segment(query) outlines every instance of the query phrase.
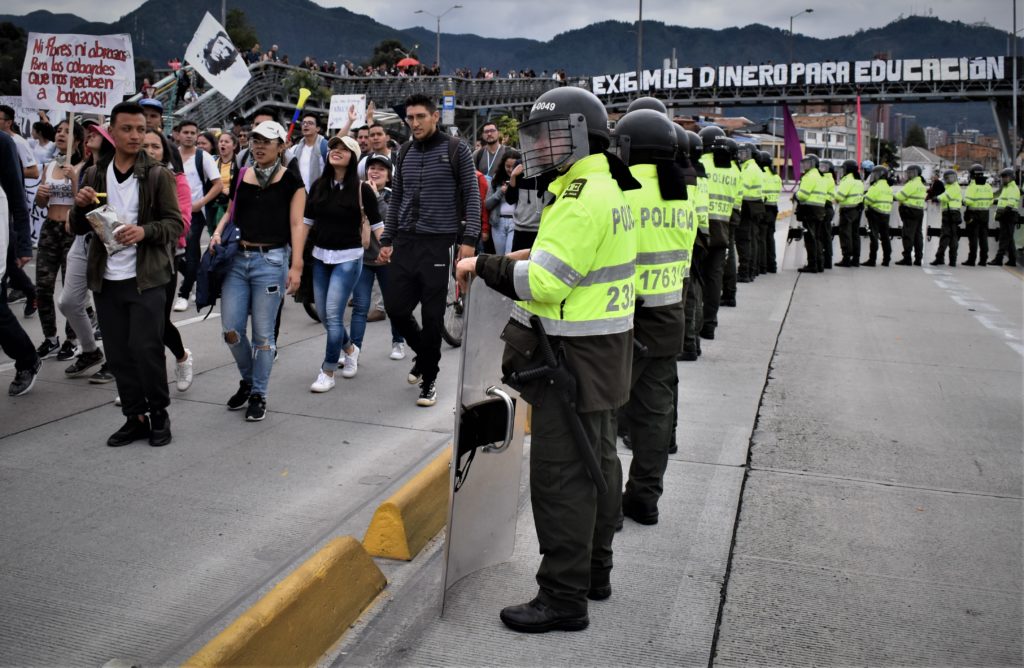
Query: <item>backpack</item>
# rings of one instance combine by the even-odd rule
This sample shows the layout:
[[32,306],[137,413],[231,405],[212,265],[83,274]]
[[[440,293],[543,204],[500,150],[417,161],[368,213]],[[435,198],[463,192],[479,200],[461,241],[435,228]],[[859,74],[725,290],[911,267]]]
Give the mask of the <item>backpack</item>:
[[[462,195],[463,184],[461,183],[457,165],[457,160],[458,150],[461,140],[457,137],[448,135],[448,153],[449,161],[456,187],[456,198],[457,214],[460,221],[465,221],[465,213]],[[403,144],[400,148],[394,166],[394,170],[395,174],[399,174],[406,155],[411,148],[413,143],[412,138]]]
[[206,317],[212,312],[212,308],[221,295],[222,284],[240,245],[240,231],[235,224],[234,211],[237,191],[248,167],[243,167],[238,174],[230,206],[228,220],[221,233],[221,243],[218,250],[213,247],[207,248],[201,259],[196,281],[196,302],[197,311],[210,307]]

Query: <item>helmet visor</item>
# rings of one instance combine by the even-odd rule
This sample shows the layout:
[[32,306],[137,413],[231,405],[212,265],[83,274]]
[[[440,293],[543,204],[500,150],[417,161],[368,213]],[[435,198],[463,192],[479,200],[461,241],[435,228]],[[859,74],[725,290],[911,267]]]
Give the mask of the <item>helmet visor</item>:
[[589,146],[586,121],[582,113],[562,116],[549,116],[533,121],[528,121],[519,126],[519,134],[524,166],[524,178],[532,178],[553,170],[562,171],[576,161],[589,154]]

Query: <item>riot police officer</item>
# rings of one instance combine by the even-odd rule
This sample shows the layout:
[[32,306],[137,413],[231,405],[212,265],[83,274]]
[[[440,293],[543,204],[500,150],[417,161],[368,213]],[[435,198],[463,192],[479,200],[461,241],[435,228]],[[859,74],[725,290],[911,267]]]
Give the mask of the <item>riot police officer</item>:
[[689,198],[683,172],[676,162],[677,137],[674,124],[664,115],[650,109],[640,109],[625,114],[616,125],[615,135],[620,157],[626,162],[642,189],[626,192],[637,227],[636,280],[637,304],[634,319],[634,347],[630,397],[626,406],[633,456],[622,500],[623,514],[641,524],[648,525],[658,523],[658,509],[673,431],[678,379],[675,359],[681,348],[684,328],[684,280],[697,231],[695,201]]
[[845,160],[842,166],[843,175],[837,188],[836,195],[836,201],[840,209],[840,243],[844,258],[836,265],[846,267],[860,267],[860,226],[861,210],[863,205],[864,187],[860,174],[859,167],[855,160]]
[[704,260],[703,278],[704,294],[703,325],[699,333],[701,338],[714,340],[718,311],[722,296],[726,254],[730,244],[730,224],[738,191],[738,172],[733,170],[731,156],[723,130],[715,126],[702,128],[699,135],[703,152],[699,160],[707,176],[709,229],[708,248]]
[[1000,172],[1001,188],[996,206],[996,219],[999,223],[999,241],[997,253],[991,263],[996,266],[1002,266],[1004,254],[1009,266],[1017,266],[1017,254],[1013,237],[1019,217],[1017,210],[1021,202],[1021,192],[1014,178],[1014,169],[1006,168]]
[[902,189],[895,194],[896,200],[900,203],[898,210],[902,227],[902,259],[894,264],[910,266],[913,253],[913,265],[921,267],[923,251],[923,242],[922,227],[924,216],[927,187],[923,180],[920,166],[912,165],[906,168],[906,180]]
[[965,223],[965,228],[969,246],[968,260],[963,263],[964,266],[974,266],[977,259],[979,266],[986,266],[988,255],[988,240],[990,211],[994,198],[993,191],[985,176],[983,165],[975,163],[969,168],[969,182],[964,197],[964,204],[966,208]]
[[761,251],[760,266],[763,273],[777,273],[777,268],[775,241],[775,227],[778,216],[778,201],[782,191],[782,180],[776,171],[770,154],[766,151],[757,151],[757,162],[763,173],[763,187],[765,214],[761,226]]
[[700,337],[699,333],[703,326],[704,264],[710,241],[709,200],[707,178],[704,166],[700,161],[702,153],[702,144],[700,136],[694,132],[684,130],[677,124],[677,162],[682,166],[687,179],[687,195],[694,199],[698,233],[694,243],[689,274],[686,280],[685,329],[682,352],[678,356],[678,361],[696,361],[701,354]]
[[833,224],[835,217],[835,197],[836,183],[833,163],[828,160],[821,160],[819,164],[819,171],[822,177],[822,183],[827,193],[825,204],[825,216],[822,222],[823,229],[819,231],[819,241],[821,245],[822,260],[824,269],[831,269],[833,265],[833,239],[836,230]]
[[[537,575],[539,592],[533,600],[501,610],[503,624],[517,631],[581,630],[589,624],[588,600],[611,596],[612,542],[621,509],[622,472],[615,448],[614,412],[628,400],[632,358],[636,247],[635,223],[622,191],[640,187],[623,163],[605,152],[610,142],[605,108],[594,94],[572,86],[547,91],[534,103],[528,119],[519,129],[526,178],[541,178],[555,199],[543,212],[533,251],[462,259],[456,269],[461,282],[476,274],[490,287],[517,301],[501,338],[506,342],[502,370],[533,408],[530,472],[531,500],[542,559]],[[544,380],[515,383],[515,374],[539,368],[542,328],[563,365],[574,375],[579,389],[571,412],[564,411],[555,389]],[[588,470],[584,447],[590,451],[595,472]]]
[[874,167],[869,161],[865,161],[864,168],[870,167],[869,186],[864,198],[866,216],[868,225],[870,243],[869,250],[869,259],[862,264],[866,266],[875,266],[880,242],[882,250],[882,266],[889,266],[891,255],[891,245],[889,233],[889,222],[893,199],[892,191],[888,181],[889,174],[887,168],[883,166]]
[[753,282],[757,274],[757,259],[760,255],[760,225],[764,216],[763,173],[755,159],[756,148],[753,144],[745,142],[737,146],[737,161],[740,166],[741,211],[739,224],[736,230],[736,241],[738,265],[737,276],[738,282]]
[[934,266],[945,264],[944,257],[947,247],[949,254],[949,265],[955,268],[957,259],[959,226],[962,221],[961,209],[962,205],[962,197],[955,170],[947,169],[942,174],[944,190],[937,198],[942,211],[940,240],[935,259],[930,264]]
[[723,272],[721,304],[732,307],[737,307],[738,259],[736,234],[741,221],[742,207],[742,195],[741,172],[737,163],[738,143],[733,139],[725,137],[723,141],[730,158],[730,171],[735,179],[736,185],[732,211],[729,223],[729,245]]
[[805,227],[803,236],[808,263],[797,271],[805,273],[820,273],[824,268],[820,235],[824,232],[825,210],[825,203],[827,196],[827,183],[818,170],[819,158],[814,154],[806,154],[801,161],[802,174],[795,197],[797,201],[796,214],[797,220]]

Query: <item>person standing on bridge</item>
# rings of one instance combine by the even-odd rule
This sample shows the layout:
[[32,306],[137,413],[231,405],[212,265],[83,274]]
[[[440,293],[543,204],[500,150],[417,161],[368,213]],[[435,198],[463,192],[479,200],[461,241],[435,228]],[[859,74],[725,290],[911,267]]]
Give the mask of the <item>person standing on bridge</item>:
[[1017,253],[1014,240],[1014,232],[1019,219],[1018,208],[1021,203],[1021,192],[1014,178],[1014,169],[1006,168],[999,173],[1002,186],[997,203],[996,219],[999,223],[999,243],[997,252],[991,263],[995,266],[1002,266],[1004,254],[1009,266],[1017,266]]
[[938,250],[935,259],[929,264],[933,266],[945,264],[944,257],[947,247],[949,254],[949,266],[955,267],[957,258],[959,225],[962,221],[961,209],[962,205],[962,197],[955,170],[948,169],[943,172],[942,178],[945,190],[937,198],[942,210],[942,224]]
[[922,228],[928,191],[922,176],[921,167],[914,165],[909,165],[906,170],[906,180],[902,189],[895,193],[895,198],[899,203],[899,214],[902,226],[902,259],[894,263],[898,265],[910,266],[913,253],[913,266],[922,266],[923,242]]
[[969,171],[969,181],[964,198],[964,203],[967,209],[965,218],[969,249],[968,259],[962,265],[967,266],[974,266],[976,262],[983,267],[987,265],[988,251],[988,241],[990,210],[994,199],[992,189],[986,179],[982,165],[973,163]]

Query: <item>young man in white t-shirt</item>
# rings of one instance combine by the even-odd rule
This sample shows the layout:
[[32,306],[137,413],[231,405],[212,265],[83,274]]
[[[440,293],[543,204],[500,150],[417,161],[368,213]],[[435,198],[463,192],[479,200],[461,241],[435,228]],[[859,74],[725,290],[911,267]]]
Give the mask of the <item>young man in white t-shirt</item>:
[[[187,309],[189,296],[195,283],[200,261],[202,232],[206,227],[205,206],[214,200],[223,190],[223,184],[220,178],[220,172],[215,159],[208,153],[197,149],[198,126],[195,122],[187,120],[181,123],[179,134],[179,149],[192,197],[192,215],[190,231],[186,242],[184,266],[182,270],[183,277],[178,296],[175,300],[173,307],[174,311],[181,312]],[[209,191],[204,191],[207,183],[211,185]]]
[[169,398],[163,337],[167,283],[174,279],[173,247],[184,229],[177,198],[177,189],[171,172],[140,150],[147,126],[141,106],[127,101],[113,107],[109,129],[116,146],[114,158],[86,170],[69,221],[77,235],[92,231],[85,214],[99,206],[101,192],[122,224],[114,230],[114,239],[124,247],[110,254],[101,239],[94,237],[88,245],[87,280],[94,297],[109,370],[114,375],[126,423],[107,439],[107,445],[116,448],[147,437],[151,446],[163,446],[170,442]]

